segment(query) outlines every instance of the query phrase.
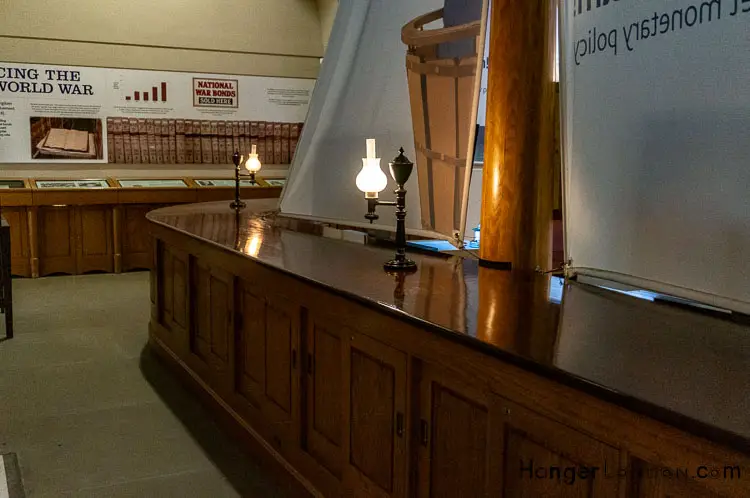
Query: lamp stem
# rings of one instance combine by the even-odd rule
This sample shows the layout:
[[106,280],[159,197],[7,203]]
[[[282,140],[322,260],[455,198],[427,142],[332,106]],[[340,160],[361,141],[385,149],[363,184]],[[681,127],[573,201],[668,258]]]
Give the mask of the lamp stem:
[[406,190],[403,184],[398,184],[397,188],[395,192],[397,198],[395,203],[397,224],[396,225],[396,254],[394,259],[385,263],[384,268],[390,271],[414,271],[417,267],[414,261],[407,259],[406,254],[406,231],[405,227],[406,209]]
[[403,185],[399,185],[395,192],[397,197],[396,212],[397,223],[396,238],[396,244],[397,248],[396,255],[396,260],[403,262],[406,258],[406,243],[405,220],[406,215],[405,202],[406,191],[403,187]]
[[233,156],[233,160],[235,167],[235,197],[234,201],[229,206],[234,209],[241,209],[247,206],[241,199],[240,196],[240,170],[241,158],[240,153],[236,151]]

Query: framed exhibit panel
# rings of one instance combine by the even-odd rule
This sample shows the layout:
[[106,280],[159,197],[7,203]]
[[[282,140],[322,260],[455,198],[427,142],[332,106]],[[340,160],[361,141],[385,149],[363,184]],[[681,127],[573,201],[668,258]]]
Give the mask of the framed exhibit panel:
[[104,189],[111,187],[106,179],[86,179],[80,180],[66,179],[62,180],[52,179],[38,179],[33,181],[36,189]]
[[274,179],[265,179],[265,181],[269,186],[276,187],[284,187],[286,184],[286,179],[284,178],[276,178]]
[[116,179],[118,185],[123,188],[188,188],[188,184],[182,179]]
[[[235,181],[232,179],[194,179],[195,183],[200,187],[204,188],[211,187],[235,187]],[[264,186],[259,182],[263,180],[256,181],[252,181],[248,179],[240,179],[240,187],[247,187],[251,188]]]
[[27,189],[28,187],[24,179],[0,179],[0,189]]

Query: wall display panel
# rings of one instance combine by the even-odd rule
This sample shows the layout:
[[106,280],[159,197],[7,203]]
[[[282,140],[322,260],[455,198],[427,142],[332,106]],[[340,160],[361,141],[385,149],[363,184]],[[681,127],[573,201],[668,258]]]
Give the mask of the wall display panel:
[[566,252],[576,270],[736,310],[750,311],[750,267],[747,256],[750,251],[750,170],[747,166],[750,148],[745,132],[750,124],[750,9],[740,1],[642,0],[597,3],[567,0],[562,4],[563,85]]
[[0,62],[0,163],[49,163],[71,161],[78,163],[187,164],[230,164],[233,151],[247,152],[256,144],[263,164],[289,164],[295,152],[315,81],[310,79],[220,75]]
[[120,186],[124,188],[187,188],[188,186],[183,179],[118,179],[117,181]]
[[105,189],[110,187],[107,181],[103,179],[87,179],[83,180],[35,180],[35,186],[39,189]]

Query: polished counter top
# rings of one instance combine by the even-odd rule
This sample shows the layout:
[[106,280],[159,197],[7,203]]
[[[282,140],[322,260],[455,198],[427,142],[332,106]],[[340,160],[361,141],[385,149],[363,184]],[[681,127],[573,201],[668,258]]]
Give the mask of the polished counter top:
[[[398,316],[499,359],[723,445],[750,455],[750,327],[727,319],[641,299],[589,285],[564,281],[557,277],[481,268],[476,259],[409,253],[419,266],[414,274],[396,276],[385,273],[381,264],[392,257],[393,249],[325,237],[323,225],[276,215],[277,200],[248,200],[248,208],[237,214],[224,202],[184,205],[160,209],[147,214],[150,221],[182,232],[229,251],[240,253],[259,263],[329,289],[384,312]],[[326,233],[340,234],[327,227]]]

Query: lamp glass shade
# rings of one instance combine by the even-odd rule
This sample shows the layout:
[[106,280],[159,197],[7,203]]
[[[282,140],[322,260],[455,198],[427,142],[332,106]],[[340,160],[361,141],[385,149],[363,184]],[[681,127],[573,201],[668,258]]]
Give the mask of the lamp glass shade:
[[247,160],[245,164],[245,168],[251,173],[256,173],[260,170],[262,166],[257,154],[256,145],[253,145],[251,153],[248,156]]
[[387,185],[387,177],[380,167],[380,158],[363,158],[363,167],[356,178],[356,185],[359,190],[366,193],[377,193],[383,191]]
[[250,154],[245,164],[245,168],[252,173],[257,173],[262,167],[261,163],[258,158],[257,154]]

